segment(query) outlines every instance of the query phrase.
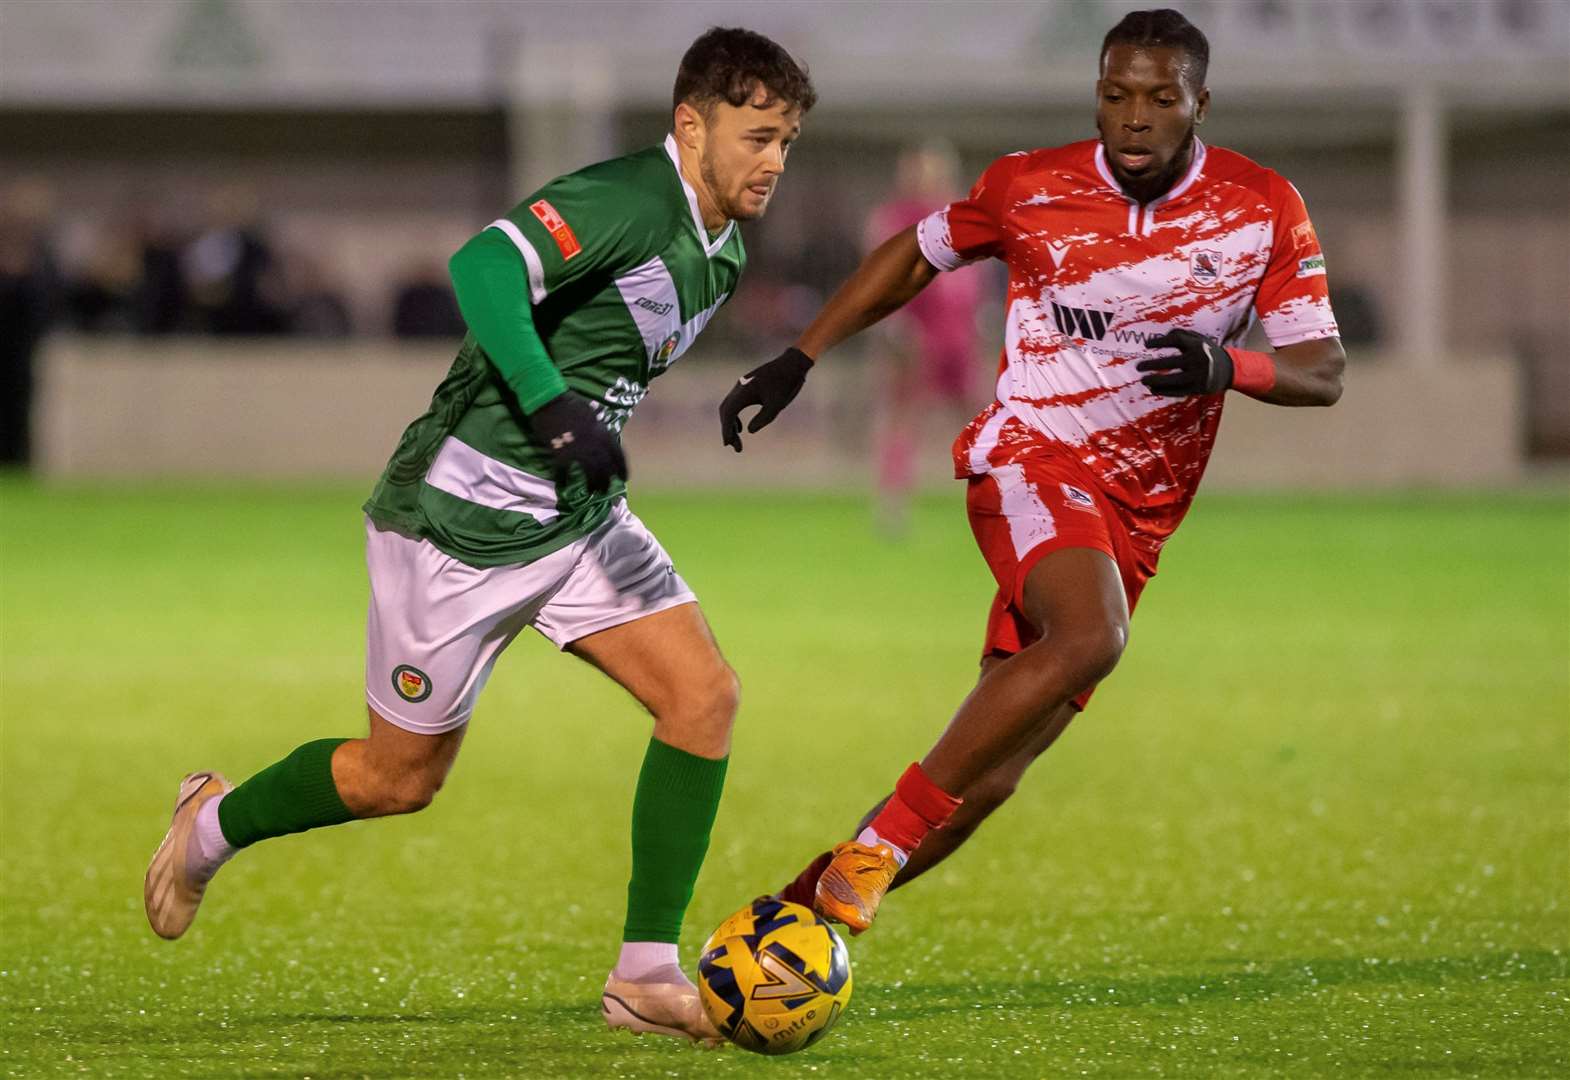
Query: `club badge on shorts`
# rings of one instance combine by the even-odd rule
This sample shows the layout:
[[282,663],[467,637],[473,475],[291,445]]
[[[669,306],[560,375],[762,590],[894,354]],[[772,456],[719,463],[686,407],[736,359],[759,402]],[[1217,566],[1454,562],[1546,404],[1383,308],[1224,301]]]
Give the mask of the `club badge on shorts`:
[[1100,516],[1100,511],[1091,495],[1079,488],[1060,481],[1060,486],[1068,506]]
[[416,703],[426,700],[431,695],[432,687],[430,679],[424,673],[410,665],[400,665],[392,672],[392,684],[398,695],[406,701]]

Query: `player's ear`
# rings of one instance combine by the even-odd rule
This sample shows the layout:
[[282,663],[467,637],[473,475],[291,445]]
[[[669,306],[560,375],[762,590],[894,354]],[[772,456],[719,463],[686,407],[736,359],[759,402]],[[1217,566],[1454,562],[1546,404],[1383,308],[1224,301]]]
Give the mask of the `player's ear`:
[[690,150],[698,151],[702,149],[706,125],[701,112],[684,100],[676,106],[673,120],[674,132],[677,142]]
[[1199,92],[1196,97],[1195,124],[1202,123],[1207,115],[1210,102],[1210,95],[1208,87],[1203,87]]

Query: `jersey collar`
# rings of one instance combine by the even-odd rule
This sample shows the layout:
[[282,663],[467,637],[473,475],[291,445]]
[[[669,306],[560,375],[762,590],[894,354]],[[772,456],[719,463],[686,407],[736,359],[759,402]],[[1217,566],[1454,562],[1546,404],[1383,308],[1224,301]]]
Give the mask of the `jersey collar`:
[[[1192,187],[1202,173],[1207,153],[1207,146],[1196,136],[1191,164],[1181,179],[1168,192],[1149,203],[1147,209],[1153,209],[1174,200]],[[1103,180],[1113,191],[1126,200],[1133,202],[1116,181],[1106,160],[1104,143],[1097,138],[1094,153],[1095,167]]]
[[726,243],[735,227],[735,220],[729,220],[719,234],[711,241],[702,220],[695,191],[682,173],[676,142],[673,135],[668,134],[664,141],[664,147],[685,193],[698,239],[703,247],[707,256],[712,258]]

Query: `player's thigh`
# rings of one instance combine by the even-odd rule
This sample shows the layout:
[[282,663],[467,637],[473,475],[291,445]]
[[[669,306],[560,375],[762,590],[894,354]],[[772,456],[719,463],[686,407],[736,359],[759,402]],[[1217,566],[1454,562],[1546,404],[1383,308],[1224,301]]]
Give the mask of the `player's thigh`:
[[676,572],[665,550],[624,503],[618,503],[607,522],[592,534],[569,575],[534,620],[535,628],[559,647],[589,661],[631,692],[656,717],[656,735],[678,747],[715,757],[725,752],[737,696],[736,677],[724,660],[691,590]]
[[1019,606],[1041,637],[1052,639],[1059,648],[1070,638],[1085,638],[1115,642],[1119,651],[1127,636],[1129,612],[1122,574],[1116,561],[1107,552],[1091,547],[1065,547],[1052,550],[1033,563],[1024,578]]
[[630,692],[658,719],[707,719],[727,725],[736,703],[736,682],[697,603],[689,602],[591,634],[572,642],[567,649],[595,666]]

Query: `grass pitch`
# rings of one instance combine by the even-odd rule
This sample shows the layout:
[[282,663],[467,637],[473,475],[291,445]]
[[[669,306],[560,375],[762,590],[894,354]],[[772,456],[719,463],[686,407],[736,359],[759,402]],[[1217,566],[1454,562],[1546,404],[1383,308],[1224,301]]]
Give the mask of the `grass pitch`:
[[[364,587],[358,490],[46,489],[0,486],[3,730],[0,1069],[6,1076],[934,1076],[1564,1076],[1570,1068],[1570,642],[1570,514],[1563,499],[1499,496],[1383,499],[1203,497],[1146,594],[1123,665],[1010,804],[952,861],[888,902],[874,932],[851,942],[856,992],[842,1026],[809,1052],[779,1061],[606,1034],[596,1004],[622,918],[632,786],[649,725],[620,690],[530,635],[499,664],[447,789],[426,813],[262,843],[221,872],[190,935],[166,944],[145,927],[139,886],[182,772],[216,766],[238,781],[311,737],[360,734]],[[803,496],[639,496],[634,502],[697,590],[745,689],[728,790],[682,947],[686,964],[712,925],[844,832],[934,735],[970,684],[991,584],[967,534],[957,489],[920,505],[911,540],[892,546],[874,540],[859,502]]]

